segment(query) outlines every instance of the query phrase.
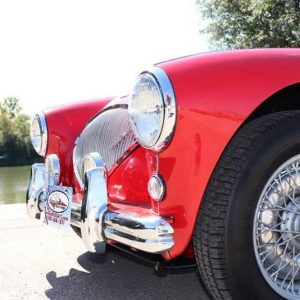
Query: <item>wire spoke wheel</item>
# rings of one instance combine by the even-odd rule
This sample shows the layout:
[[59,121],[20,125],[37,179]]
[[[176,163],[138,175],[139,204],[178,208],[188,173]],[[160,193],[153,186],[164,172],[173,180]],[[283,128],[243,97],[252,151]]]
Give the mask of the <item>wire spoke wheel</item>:
[[300,295],[300,155],[297,155],[284,163],[274,172],[261,193],[255,213],[253,231],[253,238],[255,254],[258,265],[265,279],[274,291],[288,299],[299,299]]

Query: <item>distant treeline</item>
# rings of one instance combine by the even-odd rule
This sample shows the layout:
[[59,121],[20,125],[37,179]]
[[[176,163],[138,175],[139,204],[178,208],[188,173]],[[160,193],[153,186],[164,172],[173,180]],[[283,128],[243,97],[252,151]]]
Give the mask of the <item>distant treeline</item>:
[[22,112],[22,109],[17,98],[13,97],[8,97],[1,101],[0,99],[0,166],[11,166],[28,165],[40,160],[40,157],[36,153],[32,146],[30,138],[30,117]]

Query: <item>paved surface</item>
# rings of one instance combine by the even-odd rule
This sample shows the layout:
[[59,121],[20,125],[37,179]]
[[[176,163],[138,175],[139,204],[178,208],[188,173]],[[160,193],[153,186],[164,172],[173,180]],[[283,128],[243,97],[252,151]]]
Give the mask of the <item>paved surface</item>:
[[165,277],[159,277],[154,274],[152,267],[144,264],[140,261],[117,250],[110,250],[104,257],[92,255],[86,252],[82,242],[73,232],[65,233],[46,226],[28,218],[23,204],[13,204],[9,205],[0,205],[0,300],[39,299],[151,299],[198,299],[207,300],[208,298],[201,287],[196,271],[183,274],[170,274]]

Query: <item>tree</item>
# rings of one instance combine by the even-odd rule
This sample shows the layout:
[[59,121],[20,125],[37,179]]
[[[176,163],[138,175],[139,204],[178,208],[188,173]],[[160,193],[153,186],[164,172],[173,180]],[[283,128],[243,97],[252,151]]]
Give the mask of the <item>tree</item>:
[[0,107],[1,113],[5,113],[8,114],[10,119],[14,118],[15,117],[20,113],[22,109],[19,103],[19,100],[15,97],[8,97],[3,100],[3,103],[0,104]]
[[197,3],[201,14],[208,24],[201,32],[208,34],[212,43],[212,47],[216,49],[263,48],[292,47],[300,47],[300,0],[198,0]]
[[32,164],[38,157],[33,148],[30,139],[30,126],[29,122],[30,118],[28,115],[22,113],[22,109],[17,98],[13,97],[8,97],[1,101],[0,102],[0,166],[9,165],[17,165]]

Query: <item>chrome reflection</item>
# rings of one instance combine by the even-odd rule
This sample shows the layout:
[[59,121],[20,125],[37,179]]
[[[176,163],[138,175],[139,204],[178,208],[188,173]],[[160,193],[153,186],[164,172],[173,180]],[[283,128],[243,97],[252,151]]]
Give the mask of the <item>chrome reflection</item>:
[[38,163],[31,166],[31,176],[26,199],[26,206],[27,212],[30,218],[35,219],[33,218],[39,219],[41,211],[40,206],[39,199],[42,198],[43,194],[43,190],[45,185],[44,175],[45,169],[45,165],[42,163]]
[[85,193],[82,206],[82,219],[81,232],[84,243],[88,251],[92,252],[103,253],[105,250],[105,246],[104,237],[102,233],[102,224],[103,216],[107,209],[107,199],[106,176],[106,171],[104,167],[98,167],[89,170],[85,172]]
[[35,115],[35,116],[32,121],[30,131],[31,141],[34,148],[37,153],[42,156],[46,156],[45,155],[47,151],[48,141],[48,131],[46,119],[45,115],[41,112],[40,112]]
[[[143,72],[138,76],[137,83],[135,87],[136,91],[139,87],[143,92],[145,88],[145,82],[148,82],[154,86],[148,90],[149,94],[154,93],[154,90],[159,92],[161,98],[156,105],[151,104],[149,108],[149,97],[147,94],[138,101],[134,93],[131,96],[129,103],[129,110],[131,125],[132,128],[138,141],[144,148],[151,149],[158,152],[164,149],[170,142],[174,134],[176,122],[176,118],[177,110],[175,93],[171,82],[166,72],[160,67],[155,66],[150,69]],[[147,126],[141,125],[139,130],[137,114],[144,114],[144,116],[149,116],[154,113],[159,113],[161,118],[158,119],[152,123],[147,121]],[[150,124],[157,124],[157,128],[151,128],[153,131],[149,136],[148,141],[141,135],[148,131],[145,130],[151,127]],[[142,108],[139,111],[134,103],[138,103],[139,101]],[[144,81],[139,82],[139,79],[144,79]],[[141,116],[141,120],[145,120],[145,118]],[[151,141],[151,136],[155,138]],[[158,100],[157,97],[153,98]]]
[[122,213],[108,212],[105,214],[104,227],[104,233],[106,238],[114,240],[126,245],[149,253],[153,253],[157,254],[165,252],[172,248],[174,244],[173,235],[174,231],[171,225],[167,221],[156,215],[140,216],[130,213]]
[[257,262],[262,274],[267,282],[273,290],[286,299],[300,299],[300,155],[297,155],[284,163],[273,173],[260,196],[256,210],[253,227],[253,243]]
[[158,151],[160,151],[166,147],[170,142],[173,136],[175,130],[176,120],[176,100],[174,90],[171,82],[167,74],[164,70],[156,66],[149,70],[149,73],[153,74],[158,82],[161,89],[162,94],[164,103],[164,112],[165,110],[163,127],[159,138],[156,143],[156,145],[151,149]]
[[[88,251],[100,253],[104,253],[107,240],[112,240],[134,248],[140,250],[150,253],[162,253],[171,249],[174,244],[173,236],[174,232],[173,228],[168,221],[146,209],[140,214],[131,212],[132,207],[128,206],[128,210],[122,210],[122,212],[117,212],[109,211],[107,205],[108,201],[107,186],[107,172],[101,156],[95,152],[85,156],[83,164],[85,177],[84,188],[84,198],[82,203],[72,201],[71,216],[71,224],[79,228],[85,245]],[[55,156],[50,156],[47,160],[47,164],[36,164],[32,166],[32,173],[29,187],[27,195],[27,207],[28,215],[32,218],[40,218],[40,214],[44,209],[44,203],[46,202],[48,195],[47,189],[49,180],[54,183],[58,184],[59,162]]]
[[47,156],[45,163],[45,181],[47,185],[59,185],[60,173],[60,164],[58,156],[55,154],[51,154]]
[[77,138],[73,152],[73,165],[76,178],[82,189],[83,189],[84,174],[83,171],[83,161],[86,155],[92,152],[97,152],[103,160],[108,171],[111,171],[115,165],[124,159],[132,149],[131,147],[136,143],[135,138],[131,130],[131,127],[127,108],[122,106],[102,111],[95,118],[90,121],[81,133],[79,137]]

